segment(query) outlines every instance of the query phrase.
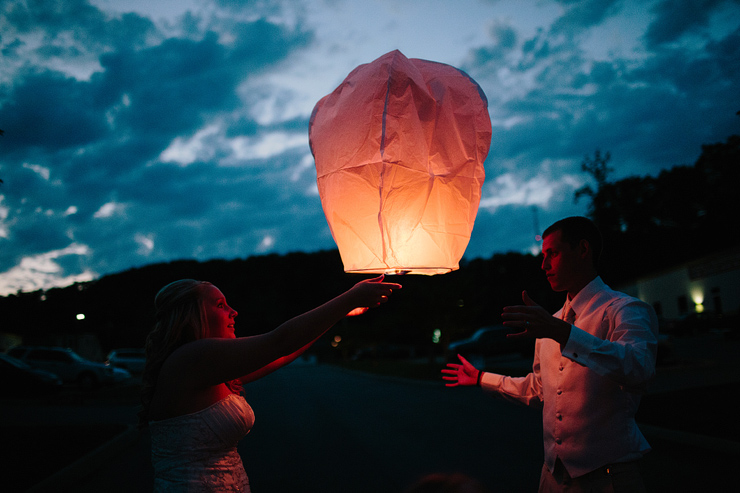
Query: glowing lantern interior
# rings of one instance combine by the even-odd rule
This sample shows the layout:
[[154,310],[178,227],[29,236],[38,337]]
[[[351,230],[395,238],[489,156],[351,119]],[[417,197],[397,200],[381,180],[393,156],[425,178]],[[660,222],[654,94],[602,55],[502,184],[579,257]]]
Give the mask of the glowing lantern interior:
[[406,57],[398,51],[393,51],[352,71],[339,87],[316,103],[309,123],[309,140],[316,164],[318,186],[323,209],[347,272],[438,274],[456,270],[468,244],[479,205],[484,174],[484,164],[491,142],[491,127],[485,95],[476,82],[463,72],[449,65]]

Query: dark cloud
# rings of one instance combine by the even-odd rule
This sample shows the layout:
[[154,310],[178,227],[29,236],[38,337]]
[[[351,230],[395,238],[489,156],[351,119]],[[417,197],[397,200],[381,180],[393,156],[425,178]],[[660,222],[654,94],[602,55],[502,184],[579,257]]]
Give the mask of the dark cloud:
[[[287,186],[294,156],[272,160],[268,178],[247,167],[218,167],[208,163],[195,163],[186,167],[163,165],[152,167],[126,187],[117,188],[117,197],[121,204],[128,204],[122,215],[97,220],[99,227],[87,227],[79,239],[87,244],[98,245],[93,266],[104,271],[110,261],[108,255],[120,255],[137,265],[157,261],[167,261],[173,258],[234,258],[254,253],[267,235],[274,236],[275,247],[268,250],[283,253],[304,249],[305,244],[332,247],[316,224],[325,224],[318,197],[305,195],[300,186]],[[151,252],[141,253],[142,246],[134,240],[137,234],[149,237],[154,244]],[[286,225],[293,225],[285,231]]]
[[[2,38],[4,54],[34,55],[38,63],[24,62],[26,67],[14,75],[13,83],[0,88],[0,120],[6,133],[1,143],[4,207],[8,208],[7,233],[0,258],[5,269],[18,264],[21,258],[62,250],[73,243],[90,246],[89,255],[70,254],[55,262],[72,273],[88,270],[102,274],[155,261],[166,261],[176,258],[202,258],[245,256],[252,254],[278,221],[285,221],[286,202],[295,198],[275,193],[289,181],[289,167],[269,163],[274,180],[261,178],[267,164],[218,166],[219,152],[209,162],[197,161],[186,166],[158,162],[158,157],[176,137],[190,137],[211,117],[234,125],[225,132],[228,137],[255,136],[270,130],[296,131],[306,121],[302,117],[265,128],[243,114],[238,87],[251,77],[276,64],[311,38],[298,28],[290,29],[261,19],[250,22],[213,18],[209,31],[199,32],[197,18],[185,15],[180,22],[191,24],[184,37],[166,37],[148,20],[133,14],[109,17],[85,2],[23,2],[17,3],[0,14],[15,35]],[[100,66],[87,78],[65,74],[46,63],[61,60],[95,60]],[[32,51],[20,40],[20,34],[41,33],[47,42]],[[281,248],[301,249],[290,235],[282,239]],[[144,39],[155,43],[146,47]]]
[[649,48],[653,49],[663,44],[674,42],[680,39],[683,35],[707,26],[713,10],[724,4],[739,3],[735,0],[662,0],[652,10],[657,16],[651,23],[644,36],[646,42]]
[[[214,0],[215,4],[231,12],[242,12],[246,9],[251,9],[262,13],[267,16],[281,16],[283,13],[285,8],[284,4],[286,0]],[[289,3],[298,3],[291,0],[288,0]]]
[[721,40],[708,42],[702,55],[695,55],[689,48],[661,49],[641,67],[630,74],[634,82],[638,82],[646,88],[641,91],[647,93],[643,103],[651,109],[644,116],[653,126],[653,131],[648,134],[664,139],[666,147],[674,149],[672,164],[692,164],[688,156],[696,156],[701,144],[712,142],[738,132],[738,122],[734,114],[735,108],[740,106],[740,97],[732,81],[740,78],[740,28]]
[[559,2],[564,6],[565,12],[553,25],[551,29],[554,34],[564,34],[569,36],[578,34],[588,28],[601,24],[606,18],[617,13],[620,5],[620,0],[560,0]]
[[517,32],[512,26],[500,23],[496,23],[490,28],[489,33],[492,40],[491,44],[487,46],[483,46],[472,50],[471,59],[468,63],[478,67],[500,62],[510,53],[516,48],[518,39]]
[[198,129],[207,113],[234,107],[239,103],[234,89],[242,74],[227,64],[227,49],[218,42],[216,33],[208,33],[201,41],[171,38],[154,47],[136,51],[122,51],[101,56],[103,71],[93,76],[93,82],[100,97],[108,106],[125,101],[116,113],[115,125],[119,131],[158,135],[166,138]]
[[571,57],[574,50],[577,54],[580,50],[574,43],[566,39],[558,39],[547,32],[543,30],[538,30],[537,34],[531,38],[524,41],[522,45],[522,59],[517,63],[516,69],[523,72],[531,69],[546,61],[550,60],[554,58],[561,59],[565,56]]
[[[104,47],[143,46],[147,36],[154,33],[155,29],[152,21],[130,12],[117,17],[112,17],[102,12],[85,0],[20,0],[9,3],[4,12],[4,19],[19,33],[39,32],[43,34],[46,42],[39,52],[43,54],[47,47],[63,36],[71,38],[79,42],[81,47],[88,49]],[[52,56],[52,52],[46,52]]]
[[236,38],[231,51],[229,63],[244,67],[249,70],[257,70],[269,65],[279,62],[285,58],[291,50],[309,43],[312,38],[312,34],[298,26],[295,31],[289,31],[285,28],[262,19],[249,23],[239,23],[233,26],[229,26],[229,30]]
[[20,32],[30,32],[36,30],[41,30],[47,33],[50,37],[54,37],[72,28],[91,24],[98,25],[105,23],[105,17],[103,13],[93,6],[86,0],[21,0],[14,2],[7,2],[4,11],[5,18]]
[[[293,49],[305,43],[305,38],[262,20],[249,23],[241,23],[231,26],[236,41],[229,45],[221,44],[215,31],[208,32],[199,40],[171,38],[154,47],[135,51],[125,50],[101,56],[102,71],[92,77],[99,98],[109,106],[118,104],[115,125],[122,127],[116,131],[129,131],[136,134],[154,134],[166,138],[189,133],[200,127],[207,115],[239,108],[240,102],[235,90],[244,78],[280,61]],[[119,104],[123,99],[127,101],[123,107]]]
[[715,60],[710,62],[714,68],[712,76],[718,80],[716,81],[726,86],[729,85],[722,81],[722,77],[730,81],[736,81],[740,75],[740,43],[740,25],[736,30],[730,33],[724,38],[718,41],[711,41],[706,44],[706,58]]
[[242,173],[240,169],[232,168],[220,169],[211,164],[197,162],[185,167],[168,163],[164,163],[138,170],[137,174],[115,188],[123,202],[134,202],[141,205],[144,211],[157,207],[162,208],[162,213],[173,218],[181,217],[187,221],[209,213],[221,199],[218,186],[224,181],[236,180]]
[[[637,64],[634,60],[614,58],[608,61],[594,61],[571,41],[552,32],[540,31],[537,35],[522,42],[522,57],[517,68],[522,73],[531,72],[536,82],[529,90],[496,105],[497,116],[516,115],[521,121],[510,128],[494,130],[490,163],[508,162],[505,170],[492,167],[489,177],[514,170],[524,177],[537,173],[544,160],[568,160],[574,164],[570,172],[577,174],[581,157],[598,149],[611,151],[618,177],[658,173],[662,169],[682,164],[690,164],[698,155],[702,144],[737,132],[738,123],[733,110],[740,105],[740,97],[731,81],[740,78],[740,38],[737,30],[724,39],[709,41],[702,47],[687,46],[656,49]],[[478,73],[486,68],[472,67],[472,73]],[[488,63],[478,56],[477,61],[482,64]]]
[[99,109],[94,102],[94,97],[89,83],[79,81],[56,72],[46,71],[26,71],[17,77],[17,82],[5,97],[5,102],[0,101],[0,119],[11,137],[4,143],[8,152],[29,147],[39,147],[52,151],[73,146],[85,145],[104,136],[108,132]]
[[3,37],[0,35],[0,52],[4,57],[11,58],[16,58],[18,51],[26,44],[17,38],[8,43],[3,41]]
[[226,135],[227,137],[248,136],[256,136],[261,127],[254,119],[244,116],[240,116],[239,118],[229,124]]
[[[3,249],[2,260],[12,259],[17,262],[24,256],[37,254],[65,247],[71,243],[69,238],[66,234],[65,230],[58,218],[51,215],[43,214],[36,214],[26,216],[13,227],[13,240],[24,247],[22,250],[15,249],[11,250]],[[13,265],[14,263],[4,265]]]

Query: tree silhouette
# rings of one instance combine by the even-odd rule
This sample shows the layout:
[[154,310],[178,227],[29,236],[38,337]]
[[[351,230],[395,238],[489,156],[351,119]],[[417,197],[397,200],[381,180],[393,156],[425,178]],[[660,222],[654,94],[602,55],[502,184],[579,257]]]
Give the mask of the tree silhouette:
[[702,146],[702,153],[693,166],[679,166],[663,171],[656,177],[630,177],[611,183],[607,179],[611,170],[607,165],[610,155],[602,157],[598,151],[593,159],[587,158],[581,168],[597,181],[597,190],[585,186],[577,191],[575,199],[585,196],[590,198],[589,215],[600,228],[605,241],[602,271],[612,276],[612,282],[620,282],[727,248],[740,244],[740,233],[732,226],[736,221],[734,214],[736,198],[735,185],[740,179],[740,135],[728,137],[728,142]]
[[612,155],[608,152],[602,157],[600,150],[596,149],[593,159],[587,155],[581,163],[581,170],[586,173],[592,176],[596,182],[598,190],[594,191],[591,186],[587,184],[575,191],[574,201],[578,202],[581,197],[586,196],[593,199],[602,187],[606,185],[608,181],[608,177],[614,169],[607,167]]

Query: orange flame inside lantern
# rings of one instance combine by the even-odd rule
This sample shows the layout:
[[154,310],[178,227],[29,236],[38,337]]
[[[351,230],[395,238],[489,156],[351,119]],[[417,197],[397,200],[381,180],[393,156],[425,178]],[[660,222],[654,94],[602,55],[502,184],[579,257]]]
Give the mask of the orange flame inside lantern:
[[479,86],[467,74],[449,65],[406,57],[398,51],[393,51],[352,71],[339,87],[316,104],[309,123],[309,142],[316,162],[318,186],[323,209],[347,272],[439,274],[455,270],[468,244],[477,212],[485,174],[483,164],[488,153],[492,133],[486,98]]

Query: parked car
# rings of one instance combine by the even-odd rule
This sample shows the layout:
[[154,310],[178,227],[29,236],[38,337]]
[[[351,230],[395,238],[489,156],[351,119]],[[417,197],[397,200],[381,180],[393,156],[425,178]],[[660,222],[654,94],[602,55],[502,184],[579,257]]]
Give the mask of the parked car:
[[121,369],[117,369],[105,364],[91,361],[83,358],[69,348],[32,346],[18,346],[8,349],[7,353],[25,362],[33,367],[55,373],[66,383],[77,383],[85,387],[90,388],[103,384],[117,383],[131,377],[128,371]]
[[533,354],[534,344],[534,340],[530,338],[517,338],[515,339],[507,338],[507,334],[519,332],[517,330],[500,325],[486,327],[480,328],[468,338],[451,342],[449,345],[450,354],[456,359],[456,355],[471,356],[473,355],[486,357],[506,354],[519,353],[529,356]]
[[399,360],[412,358],[415,354],[415,350],[413,346],[407,345],[382,343],[384,344],[375,344],[360,348],[351,356],[352,361],[367,360]]
[[22,397],[52,394],[62,386],[62,380],[56,375],[50,372],[34,368],[22,361],[7,354],[0,353],[0,389],[3,396]]
[[107,357],[106,363],[114,367],[125,369],[132,373],[142,373],[146,362],[145,349],[128,349],[117,349],[110,352]]

